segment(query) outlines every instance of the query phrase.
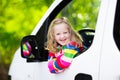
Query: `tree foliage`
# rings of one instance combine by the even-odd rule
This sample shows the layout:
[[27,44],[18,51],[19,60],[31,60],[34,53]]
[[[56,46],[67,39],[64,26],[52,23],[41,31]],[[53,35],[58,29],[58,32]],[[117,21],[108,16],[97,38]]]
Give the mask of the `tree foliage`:
[[97,19],[99,9],[100,1],[98,0],[79,0],[81,1],[77,0],[78,1],[74,0],[70,3],[71,4],[67,6],[66,9],[63,10],[61,14],[67,16],[72,24],[73,24],[73,26],[76,30],[80,30],[82,28],[90,28],[95,29],[95,27]]
[[30,34],[33,29],[36,25],[39,20],[43,15],[50,5],[52,1],[53,0],[49,0],[50,2],[48,3],[47,4],[45,0],[33,0],[35,1],[31,0],[2,0],[0,3],[1,3],[0,14],[0,51],[2,58],[0,60],[2,60],[3,63],[8,64],[9,64],[12,58],[11,58],[17,48],[19,47],[21,39],[24,36]]

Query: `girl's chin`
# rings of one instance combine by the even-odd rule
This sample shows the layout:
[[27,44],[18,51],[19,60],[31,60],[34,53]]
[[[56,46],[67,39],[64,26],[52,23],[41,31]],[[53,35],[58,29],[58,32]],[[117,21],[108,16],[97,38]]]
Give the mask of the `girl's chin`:
[[70,43],[70,40],[69,42],[61,43],[62,46],[66,45]]
[[66,41],[68,42],[60,42],[59,44],[62,46],[66,45],[71,41]]

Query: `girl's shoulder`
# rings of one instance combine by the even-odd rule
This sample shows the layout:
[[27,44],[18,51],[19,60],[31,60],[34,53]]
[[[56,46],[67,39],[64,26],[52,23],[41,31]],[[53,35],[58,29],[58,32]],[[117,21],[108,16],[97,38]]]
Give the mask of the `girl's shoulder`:
[[71,41],[67,47],[74,49],[81,53],[82,52],[85,50],[85,47],[82,43],[82,45],[74,41]]

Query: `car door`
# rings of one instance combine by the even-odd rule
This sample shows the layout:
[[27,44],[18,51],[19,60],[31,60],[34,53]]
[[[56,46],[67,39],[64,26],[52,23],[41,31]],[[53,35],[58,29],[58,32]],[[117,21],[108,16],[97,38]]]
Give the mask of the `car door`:
[[[99,79],[99,68],[100,58],[100,54],[102,39],[100,38],[98,38],[102,36],[103,35],[98,36],[99,34],[99,30],[102,29],[98,27],[100,27],[99,25],[101,20],[100,16],[101,17],[105,19],[107,6],[104,6],[104,0],[101,3],[100,13],[98,18],[98,23],[96,20],[95,25],[96,23],[98,24],[95,30],[95,34],[94,39],[94,41],[92,36],[92,40],[93,42],[92,44],[90,40],[90,45],[84,53],[78,56],[73,60],[73,64],[71,65],[69,69],[68,69],[64,72],[61,74],[56,74],[56,75],[49,73],[47,66],[47,61],[48,51],[44,49],[44,44],[46,41],[47,31],[49,27],[48,27],[51,21],[58,16],[59,16],[60,11],[66,7],[69,2],[75,2],[71,0],[55,0],[54,2],[43,17],[35,28],[31,34],[32,35],[26,36],[23,41],[23,42],[29,40],[35,42],[35,48],[36,48],[37,45],[37,49],[35,49],[38,52],[36,53],[34,58],[25,58],[25,57],[20,55],[22,50],[21,49],[23,48],[19,48],[16,52],[12,63],[9,71],[9,75],[10,75],[12,80],[41,80],[39,79],[46,80],[54,80],[58,79],[67,80],[73,80],[78,77],[83,78],[87,78],[87,80],[92,80],[90,79],[97,80]],[[74,16],[70,18],[72,18],[76,15],[73,14],[68,14],[65,16],[72,16],[70,15]],[[73,12],[77,12],[80,13],[80,11],[77,11],[73,10]],[[81,20],[80,15],[80,14],[77,15]],[[81,28],[82,27],[78,27],[79,31]],[[104,21],[103,23],[100,25],[104,25]],[[84,26],[86,22],[82,25]],[[103,12],[104,14],[105,15],[101,14]],[[86,34],[90,34],[89,32]],[[80,6],[79,4],[78,6]],[[65,10],[67,10],[66,8]],[[92,14],[91,16],[93,16]],[[95,17],[95,14],[94,15]],[[75,18],[74,19],[75,21]],[[88,41],[89,43],[89,40]],[[22,43],[21,44],[22,46]]]
[[119,20],[120,16],[120,1],[118,0],[110,0],[108,1],[109,3],[107,11],[108,9],[107,13],[108,11],[106,18],[106,22],[104,26],[104,32],[102,44],[101,51],[100,69],[100,80],[120,80],[120,24],[119,26],[120,18]]

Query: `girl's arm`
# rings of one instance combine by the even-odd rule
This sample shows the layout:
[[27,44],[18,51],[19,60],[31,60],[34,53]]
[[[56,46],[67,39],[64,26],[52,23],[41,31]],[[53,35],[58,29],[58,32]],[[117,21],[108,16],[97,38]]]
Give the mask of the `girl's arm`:
[[82,46],[81,48],[79,47],[78,49],[78,44],[75,43],[75,42],[71,42],[67,45],[62,47],[62,52],[61,50],[62,54],[55,59],[52,59],[48,61],[48,67],[51,73],[58,73],[62,71],[64,71],[64,69],[69,67],[74,57],[77,53],[82,51],[83,50]]
[[60,56],[63,56],[61,55],[56,58],[55,57],[55,53],[50,54],[52,53],[50,52],[49,51],[48,60],[48,67],[50,72],[53,73],[58,73],[64,70],[65,69],[60,68],[60,64],[59,66],[57,61]]

